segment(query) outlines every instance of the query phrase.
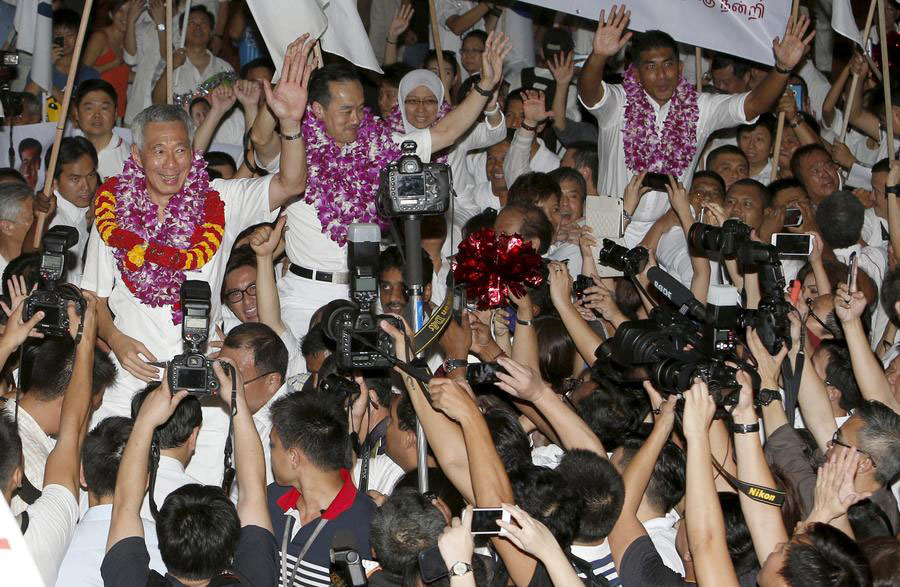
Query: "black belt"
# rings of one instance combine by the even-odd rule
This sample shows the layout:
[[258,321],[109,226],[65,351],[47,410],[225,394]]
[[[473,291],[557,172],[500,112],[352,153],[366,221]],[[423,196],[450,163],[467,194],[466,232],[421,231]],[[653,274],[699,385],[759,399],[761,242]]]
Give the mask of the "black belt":
[[307,268],[291,263],[289,267],[290,272],[302,278],[330,283],[341,284],[348,284],[350,279],[347,272],[332,272],[318,271]]

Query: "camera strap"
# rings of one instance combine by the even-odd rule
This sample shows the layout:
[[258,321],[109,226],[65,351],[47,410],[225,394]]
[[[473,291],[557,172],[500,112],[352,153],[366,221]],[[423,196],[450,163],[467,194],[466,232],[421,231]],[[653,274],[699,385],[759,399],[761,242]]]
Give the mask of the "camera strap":
[[148,497],[149,507],[152,517],[156,520],[158,516],[158,509],[155,500],[155,491],[156,481],[160,458],[160,450],[158,440],[154,431],[154,437],[151,443],[149,469],[149,478]]
[[805,354],[802,345],[796,359],[796,363],[792,369],[790,362],[786,360],[782,363],[781,368],[784,392],[784,408],[788,420],[793,426],[795,412],[797,407],[801,382],[805,359]]
[[[28,505],[35,503],[42,495],[42,491],[36,488],[30,481],[23,471],[21,484],[14,493]],[[15,400],[14,419],[17,434],[19,434],[18,425],[18,419],[19,407],[21,398],[22,380],[25,374],[24,370],[22,367],[24,355],[24,344],[19,347],[20,355],[19,359],[20,379],[19,385],[16,386]]]
[[226,496],[230,495],[230,491],[236,476],[236,470],[233,465],[233,419],[236,414],[236,392],[235,373],[232,371],[231,409],[229,411],[229,427],[224,450],[224,470],[222,488]]
[[736,490],[750,498],[758,502],[777,507],[782,507],[785,500],[785,492],[781,490],[745,482],[738,479],[729,473],[717,462],[715,458],[711,458],[713,465],[721,476]]
[[441,305],[431,315],[428,320],[414,336],[414,352],[418,354],[424,351],[442,335],[448,324],[452,315],[452,311],[454,296],[452,288],[448,288],[445,298]]

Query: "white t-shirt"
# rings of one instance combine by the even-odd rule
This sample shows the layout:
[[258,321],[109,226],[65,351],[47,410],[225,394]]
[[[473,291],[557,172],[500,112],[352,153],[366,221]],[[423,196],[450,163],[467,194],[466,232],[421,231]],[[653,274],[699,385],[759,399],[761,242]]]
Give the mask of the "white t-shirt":
[[52,484],[43,488],[41,497],[27,508],[29,522],[24,537],[27,546],[40,572],[45,585],[55,585],[59,568],[73,536],[79,513],[78,503],[73,494],[62,485]]
[[[93,231],[88,244],[82,288],[94,292],[101,298],[108,298],[108,305],[115,317],[115,326],[126,335],[141,341],[159,361],[167,360],[182,351],[181,325],[173,325],[170,306],[153,308],[139,301],[124,284],[111,248]],[[274,175],[261,178],[211,181],[211,187],[218,191],[225,205],[225,234],[221,246],[211,260],[199,270],[185,272],[186,278],[209,282],[212,291],[210,323],[220,322],[222,304],[217,292],[221,289],[228,255],[238,234],[247,227],[262,222],[273,221],[275,214],[269,211],[269,185]]]
[[[28,481],[38,490],[42,490],[46,462],[55,445],[56,441],[48,436],[34,419],[25,409],[19,408],[18,413],[18,431],[22,444],[24,463],[24,474]],[[29,507],[17,494],[10,502],[10,508],[13,514],[17,515]],[[10,417],[15,417],[15,401],[8,401],[3,408]]]
[[[286,251],[291,263],[319,271],[336,272],[348,272],[346,245],[340,246],[324,232],[316,206],[298,200],[287,207]],[[430,161],[432,148],[431,135],[428,129],[414,131],[406,135],[395,135],[394,139],[398,144],[406,140],[416,141],[417,146],[416,154],[424,162]]]
[[130,157],[130,145],[123,138],[115,133],[105,148],[98,152],[98,172],[104,180],[122,173],[125,161]]
[[[181,462],[172,457],[161,455],[159,461],[154,490],[154,500],[158,510],[162,508],[166,498],[169,494],[183,486],[190,484],[199,484],[200,482],[185,472],[185,467]],[[142,519],[153,519],[149,501],[149,489],[144,498],[140,513]]]
[[[105,554],[107,539],[111,522],[112,504],[104,504],[90,507],[76,526],[71,542],[60,567],[55,587],[103,587],[103,581],[99,571]],[[144,536],[150,558],[149,567],[164,575],[167,570],[159,552],[155,523],[149,519],[141,518]]]
[[[598,173],[598,194],[619,197],[623,196],[625,187],[634,174],[626,167],[623,134],[627,98],[623,86],[601,82],[604,92],[600,101],[592,105],[583,104],[599,122],[598,151],[601,160],[608,162],[604,173]],[[755,122],[745,118],[744,105],[748,93],[732,95],[721,95],[702,93],[698,97],[699,118],[696,131],[697,145],[704,145],[711,134],[716,130]],[[626,246],[635,246],[653,222],[669,209],[668,195],[664,192],[649,192],[643,196],[626,231]],[[660,107],[648,94],[647,99],[655,112],[657,133],[662,130],[669,112],[671,101]],[[683,185],[690,185],[702,149],[698,146],[692,162],[686,168],[679,178]]]

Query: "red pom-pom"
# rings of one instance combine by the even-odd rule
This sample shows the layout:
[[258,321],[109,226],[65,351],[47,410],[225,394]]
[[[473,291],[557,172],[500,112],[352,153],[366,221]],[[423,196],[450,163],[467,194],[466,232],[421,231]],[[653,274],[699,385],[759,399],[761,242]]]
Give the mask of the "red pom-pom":
[[492,228],[485,228],[471,234],[460,244],[459,249],[453,260],[453,270],[455,282],[466,285],[467,299],[476,302],[479,310],[483,310],[503,307],[509,304],[508,298],[510,294],[520,298],[525,292],[525,286],[538,287],[544,281],[540,271],[541,258],[534,250],[530,242],[526,242],[520,235],[495,234]]

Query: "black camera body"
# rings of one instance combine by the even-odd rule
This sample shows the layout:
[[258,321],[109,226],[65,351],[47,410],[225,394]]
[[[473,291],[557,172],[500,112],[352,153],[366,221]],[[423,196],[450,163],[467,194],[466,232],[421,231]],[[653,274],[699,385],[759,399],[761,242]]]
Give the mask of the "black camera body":
[[573,284],[572,291],[576,299],[580,299],[584,296],[586,288],[587,289],[594,286],[593,280],[590,276],[584,275],[578,275]]
[[479,363],[471,363],[466,366],[466,379],[471,385],[492,384],[496,384],[499,380],[496,374],[501,373],[507,374],[507,372],[502,366],[495,362],[483,362]]
[[73,285],[62,282],[66,269],[66,261],[67,251],[78,242],[78,233],[74,227],[59,225],[49,229],[42,239],[43,249],[41,255],[39,271],[41,286],[25,300],[23,311],[23,320],[30,320],[38,310],[44,312],[44,318],[38,323],[37,330],[47,336],[58,337],[68,336],[70,324],[68,313],[68,303],[73,302],[78,316],[84,316],[85,303],[79,289]]
[[381,171],[378,202],[382,215],[391,218],[401,216],[443,214],[448,209],[452,188],[452,180],[450,166],[443,163],[423,163],[415,153],[417,144],[413,141],[404,141],[401,146],[403,153],[399,159],[391,163]]
[[362,369],[390,369],[393,365],[389,357],[396,357],[394,339],[377,325],[381,320],[387,321],[402,332],[404,326],[398,318],[388,315],[375,315],[368,311],[350,307],[335,312],[331,317],[328,330],[332,333],[336,344],[336,361],[338,368],[343,370]]
[[172,358],[168,366],[168,383],[173,394],[180,390],[185,390],[193,395],[202,396],[219,394],[222,385],[212,369],[214,361],[203,354],[200,350],[207,340],[210,326],[211,292],[208,282],[196,280],[186,280],[182,285],[180,291],[180,302],[183,314],[182,325],[182,340],[189,350]]
[[598,260],[601,264],[612,268],[623,273],[628,276],[640,274],[644,269],[649,258],[649,254],[646,248],[639,246],[629,249],[616,243],[613,240],[605,238],[601,249],[598,256]]
[[726,257],[732,257],[736,255],[740,246],[744,243],[750,241],[751,227],[736,219],[729,219],[724,222],[721,227],[698,223],[693,224],[689,232],[689,242],[698,249],[709,252],[719,252]]

